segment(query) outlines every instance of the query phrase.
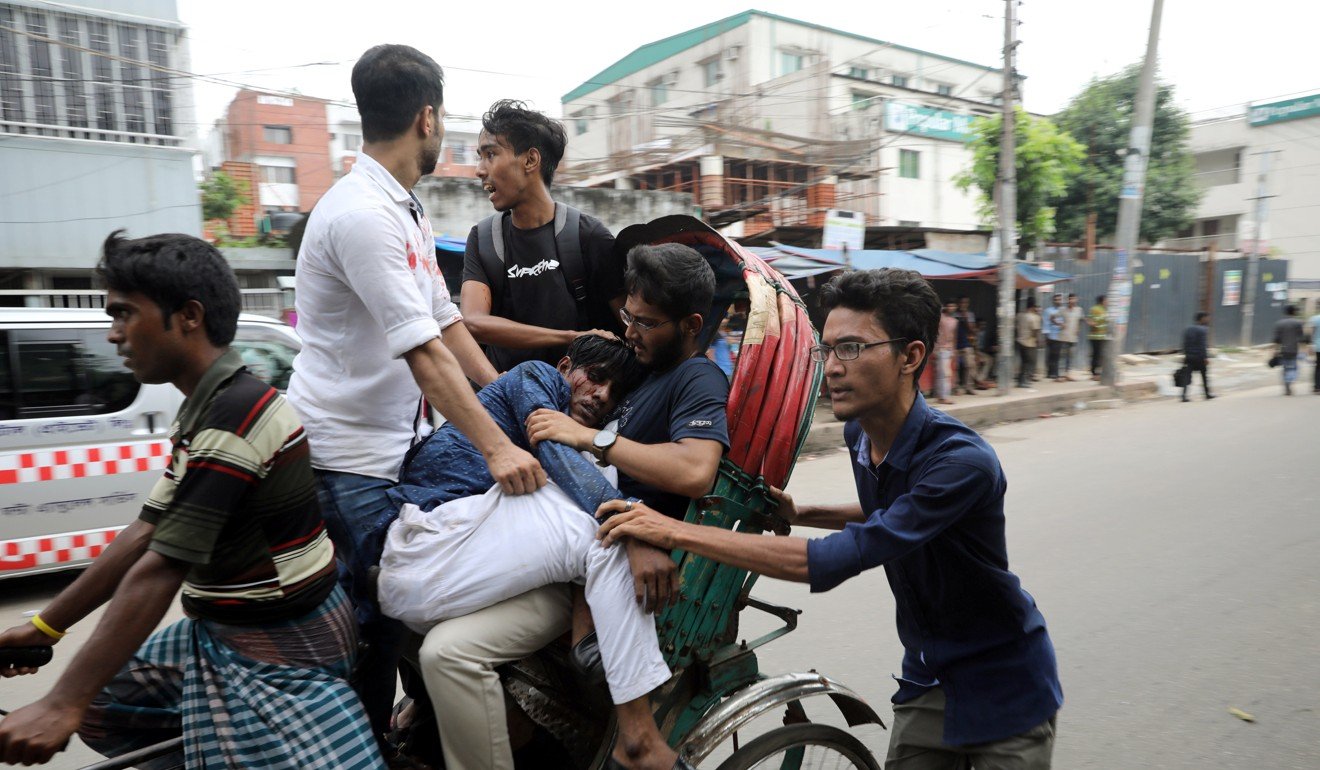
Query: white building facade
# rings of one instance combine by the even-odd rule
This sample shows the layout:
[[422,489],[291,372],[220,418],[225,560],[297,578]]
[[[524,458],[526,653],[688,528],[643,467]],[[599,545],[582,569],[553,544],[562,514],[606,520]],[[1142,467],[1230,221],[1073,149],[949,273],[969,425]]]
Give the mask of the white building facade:
[[[186,37],[173,0],[74,0],[58,3],[10,0],[0,3],[0,211],[0,289],[9,292],[91,288],[91,272],[104,239],[113,229],[126,228],[134,236],[164,231],[201,235],[201,214],[194,167],[194,107]],[[11,293],[0,299],[5,304],[24,304],[23,298]]]
[[[1320,185],[1320,94],[1269,103],[1248,105],[1243,115],[1192,123],[1189,146],[1197,161],[1197,182],[1205,191],[1193,228],[1170,242],[1175,245],[1203,247],[1261,253],[1289,260],[1289,281],[1320,281]],[[1264,181],[1264,228],[1257,226],[1262,171],[1267,169]]]
[[730,211],[727,222],[754,215],[765,227],[817,219],[824,207],[862,211],[869,225],[901,225],[972,230],[982,225],[974,193],[957,190],[952,179],[972,162],[967,146],[974,117],[996,113],[1001,70],[848,32],[757,11],[749,11],[641,47],[563,97],[563,113],[570,139],[564,172],[577,184],[677,190],[696,193],[708,216]]

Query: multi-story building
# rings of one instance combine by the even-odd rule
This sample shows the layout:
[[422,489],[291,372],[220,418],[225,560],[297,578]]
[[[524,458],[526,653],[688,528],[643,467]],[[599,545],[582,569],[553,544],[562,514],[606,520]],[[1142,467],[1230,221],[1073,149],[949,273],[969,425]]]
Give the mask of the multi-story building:
[[969,162],[970,123],[977,116],[995,113],[1000,79],[996,68],[836,29],[756,11],[747,11],[641,47],[562,97],[570,139],[564,178],[579,184],[642,189],[678,190],[695,193],[708,219],[717,224],[742,222],[744,235],[784,225],[820,225],[828,208],[861,211],[867,224],[973,229],[980,225],[975,197],[956,188],[952,180]]
[[[1241,115],[1192,123],[1189,146],[1196,159],[1196,181],[1206,192],[1197,210],[1195,225],[1169,244],[1203,249],[1213,244],[1218,249],[1262,253],[1289,259],[1289,280],[1320,280],[1320,228],[1315,224],[1320,214],[1320,185],[1316,185],[1316,168],[1320,166],[1320,94],[1270,103],[1248,105]],[[1265,227],[1257,227],[1259,204],[1264,203]],[[1261,176],[1265,175],[1262,202]]]
[[194,170],[194,108],[187,39],[173,0],[138,0],[130,5],[114,0],[67,0],[61,3],[7,0],[0,2],[0,212],[0,304],[19,305],[37,301],[19,291],[88,290],[101,244],[110,231],[125,227],[131,236],[162,232],[201,233],[200,205]]
[[232,100],[220,125],[224,139],[224,160],[252,163],[256,170],[259,201],[258,215],[267,215],[278,212],[308,212],[333,183],[335,175],[332,165],[331,140],[326,101],[318,98],[286,94],[275,94],[243,89]]

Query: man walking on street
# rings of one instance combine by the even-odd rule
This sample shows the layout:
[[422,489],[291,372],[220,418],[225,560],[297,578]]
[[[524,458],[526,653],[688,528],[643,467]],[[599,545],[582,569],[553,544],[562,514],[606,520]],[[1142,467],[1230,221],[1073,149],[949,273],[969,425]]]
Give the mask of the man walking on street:
[[937,337],[935,341],[936,367],[935,386],[938,403],[946,405],[955,403],[949,398],[951,393],[954,367],[953,360],[959,323],[955,315],[957,304],[951,301],[944,305],[942,313],[939,318]]
[[1109,334],[1109,318],[1106,306],[1107,297],[1103,294],[1097,296],[1095,304],[1090,309],[1088,316],[1084,319],[1088,327],[1088,339],[1091,350],[1091,374],[1093,380],[1099,381]]
[[957,342],[957,355],[960,373],[959,386],[966,395],[975,395],[973,387],[981,384],[977,376],[978,366],[976,345],[977,339],[976,318],[970,307],[970,296],[961,296],[958,301],[958,309],[954,316],[958,319]]
[[1206,400],[1214,398],[1210,391],[1208,383],[1208,328],[1206,324],[1210,314],[1203,312],[1197,312],[1194,323],[1185,330],[1183,336],[1184,366],[1187,370],[1185,383],[1182,388],[1181,402],[1188,402],[1187,392],[1191,381],[1191,375],[1196,372],[1200,372]]
[[1017,576],[1009,571],[1005,537],[1005,474],[992,448],[974,431],[927,405],[916,386],[938,327],[939,301],[931,286],[912,270],[871,270],[846,273],[822,288],[822,305],[828,313],[821,341],[811,356],[823,364],[835,417],[846,421],[845,435],[858,497],[856,504],[796,507],[789,495],[775,489],[779,515],[800,526],[838,530],[822,538],[774,537],[727,531],[672,519],[644,505],[610,501],[600,507],[602,543],[629,537],[692,553],[778,579],[809,583],[813,592],[827,591],[870,568],[884,567],[894,595],[898,634],[905,650],[896,694],[886,767],[895,770],[974,767],[1043,770],[1050,767],[1056,716],[1063,700],[1054,651],[1043,616]]
[[1285,317],[1275,323],[1273,341],[1276,347],[1275,352],[1281,359],[1282,373],[1285,395],[1292,396],[1292,385],[1297,377],[1300,347],[1304,339],[1303,323],[1297,317],[1297,309],[1295,305],[1290,304],[1285,307]]
[[1062,344],[1060,372],[1061,380],[1068,381],[1072,379],[1070,374],[1074,361],[1083,312],[1078,303],[1078,296],[1074,293],[1070,293],[1067,298],[1067,307],[1063,310],[1064,322],[1060,337]]
[[1309,327],[1308,337],[1311,345],[1314,358],[1313,383],[1313,394],[1320,394],[1320,306],[1317,306],[1317,313],[1310,318],[1308,323]]
[[461,306],[464,322],[498,371],[507,371],[523,361],[537,360],[556,365],[573,339],[594,329],[623,333],[616,316],[624,301],[622,263],[613,256],[614,237],[597,219],[550,198],[550,187],[568,141],[562,124],[515,101],[497,101],[483,117],[476,173],[497,212],[474,226],[468,237],[464,259]]
[[1037,359],[1037,351],[1041,334],[1041,317],[1034,297],[1028,297],[1026,304],[1026,311],[1017,316],[1016,345],[1019,358],[1019,368],[1016,386],[1025,388],[1029,387],[1031,377],[1034,376]]
[[366,51],[353,68],[352,86],[362,121],[364,144],[354,167],[320,199],[309,218],[296,265],[296,307],[303,346],[295,361],[288,396],[306,426],[322,509],[341,562],[340,577],[353,602],[367,650],[358,672],[359,691],[378,740],[388,728],[403,626],[379,615],[368,574],[382,552],[384,527],[398,512],[385,493],[396,480],[401,462],[425,421],[427,405],[433,406],[472,441],[486,459],[492,476],[509,494],[531,492],[545,483],[545,475],[535,458],[512,443],[480,405],[464,375],[484,386],[497,375],[463,324],[436,263],[433,230],[411,188],[436,166],[443,136],[443,72],[430,57],[406,45],[381,45]]
[[1045,310],[1043,317],[1043,329],[1046,340],[1046,375],[1049,380],[1062,381],[1059,370],[1060,361],[1063,345],[1061,337],[1064,324],[1064,313],[1062,305],[1063,300],[1061,294],[1053,294],[1051,301],[1051,306]]

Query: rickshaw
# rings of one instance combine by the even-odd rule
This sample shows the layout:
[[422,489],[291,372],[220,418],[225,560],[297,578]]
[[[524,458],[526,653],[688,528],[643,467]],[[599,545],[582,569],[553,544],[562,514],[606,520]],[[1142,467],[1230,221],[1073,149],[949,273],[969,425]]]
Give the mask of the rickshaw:
[[[653,697],[654,712],[662,734],[686,761],[697,767],[720,751],[718,770],[772,767],[790,770],[819,767],[877,769],[881,767],[860,739],[840,727],[810,721],[802,702],[824,695],[850,727],[885,723],[860,695],[829,676],[818,672],[771,674],[760,671],[755,650],[795,629],[800,611],[759,600],[751,595],[758,575],[677,550],[680,598],[657,616],[660,647],[674,675]],[[751,533],[788,532],[788,523],[774,515],[767,488],[785,486],[809,428],[823,372],[808,353],[818,339],[800,297],[786,279],[760,259],[695,218],[676,214],[624,229],[617,238],[618,254],[637,244],[679,243],[697,249],[710,263],[718,279],[715,300],[704,325],[707,346],[732,307],[746,310],[746,324],[734,369],[727,412],[731,447],[721,463],[713,490],[688,506],[687,522]],[[571,671],[566,645],[553,645],[532,656],[500,668],[507,695],[564,749],[567,765],[577,770],[603,768],[613,743],[614,714],[605,687],[586,684]],[[82,770],[118,770],[177,749],[180,738],[137,752],[93,765]],[[739,616],[743,610],[755,610],[777,619],[781,625],[752,640],[739,640]],[[783,711],[783,723],[741,743],[739,733],[759,718]]]

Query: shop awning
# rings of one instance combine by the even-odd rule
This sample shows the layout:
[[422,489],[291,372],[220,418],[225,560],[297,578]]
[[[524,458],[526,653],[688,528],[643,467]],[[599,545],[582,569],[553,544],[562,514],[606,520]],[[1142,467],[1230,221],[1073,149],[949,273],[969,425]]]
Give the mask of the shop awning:
[[[929,280],[979,280],[991,283],[998,282],[998,266],[984,254],[968,254],[925,249],[911,251],[889,250],[849,250],[845,264],[843,252],[836,250],[798,248],[776,243],[772,246],[751,249],[791,280],[823,275],[848,269],[898,268],[916,271]],[[1017,261],[1018,288],[1028,288],[1071,280],[1072,274],[1045,269],[1028,262]]]

